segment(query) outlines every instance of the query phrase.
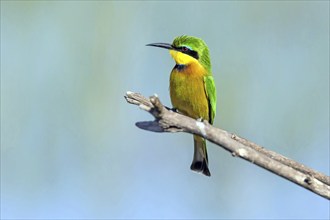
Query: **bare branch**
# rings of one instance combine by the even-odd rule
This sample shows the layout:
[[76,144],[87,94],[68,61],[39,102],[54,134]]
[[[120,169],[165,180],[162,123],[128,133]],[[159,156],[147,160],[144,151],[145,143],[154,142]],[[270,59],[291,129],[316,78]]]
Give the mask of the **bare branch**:
[[157,96],[152,96],[148,99],[142,96],[141,94],[132,92],[127,92],[125,98],[129,104],[137,105],[142,109],[147,111],[155,117],[155,121],[139,122],[135,123],[139,128],[156,132],[185,132],[199,135],[228,151],[235,157],[239,157],[252,163],[303,187],[327,199],[330,199],[330,177],[303,165],[291,159],[272,151],[266,149],[250,141],[221,129],[213,127],[206,121],[202,122],[169,110],[164,107]]

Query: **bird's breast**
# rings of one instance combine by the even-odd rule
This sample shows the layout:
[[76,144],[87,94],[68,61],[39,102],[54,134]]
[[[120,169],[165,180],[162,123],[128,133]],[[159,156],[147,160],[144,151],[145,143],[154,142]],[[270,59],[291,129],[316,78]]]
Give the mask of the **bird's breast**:
[[209,121],[208,108],[208,102],[205,90],[204,81],[204,77],[206,74],[206,70],[199,64],[189,64],[178,68],[174,68],[171,73],[170,80],[170,94],[173,107],[178,109],[181,112],[191,117],[196,118],[202,118]]

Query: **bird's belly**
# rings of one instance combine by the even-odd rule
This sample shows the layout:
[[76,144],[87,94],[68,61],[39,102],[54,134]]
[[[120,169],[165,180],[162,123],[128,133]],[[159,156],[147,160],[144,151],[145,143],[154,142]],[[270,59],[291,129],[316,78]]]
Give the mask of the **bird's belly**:
[[209,121],[209,109],[208,102],[205,91],[204,84],[203,76],[192,76],[185,73],[177,72],[179,71],[175,71],[171,73],[170,84],[170,92],[171,100],[173,107],[177,109],[184,114],[193,118],[202,118]]

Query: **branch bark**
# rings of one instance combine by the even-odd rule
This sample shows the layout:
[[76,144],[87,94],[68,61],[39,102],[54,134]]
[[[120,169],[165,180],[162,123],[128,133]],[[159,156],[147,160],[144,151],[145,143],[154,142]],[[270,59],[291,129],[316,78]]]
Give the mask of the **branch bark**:
[[142,109],[150,113],[155,117],[154,121],[137,122],[136,125],[142,129],[155,132],[184,132],[199,135],[228,151],[234,156],[241,158],[250,162],[288,180],[309,190],[329,200],[330,200],[330,177],[303,165],[291,159],[272,151],[266,149],[246,139],[240,137],[235,134],[226,131],[212,126],[206,121],[202,122],[170,110],[164,106],[156,95],[152,96],[148,99],[142,96],[141,94],[132,92],[127,92],[125,98],[128,103],[137,105]]

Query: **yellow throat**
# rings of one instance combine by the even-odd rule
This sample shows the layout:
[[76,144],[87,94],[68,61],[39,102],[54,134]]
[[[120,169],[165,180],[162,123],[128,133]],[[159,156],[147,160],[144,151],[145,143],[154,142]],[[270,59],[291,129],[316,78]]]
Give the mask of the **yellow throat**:
[[198,60],[184,53],[178,51],[172,50],[170,50],[170,54],[178,65],[185,65],[188,67],[182,73],[188,74],[190,77],[195,76],[203,76],[207,73],[205,68],[200,64]]
[[188,55],[178,51],[174,50],[169,50],[170,54],[173,58],[177,64],[186,65],[192,63],[199,63],[197,62],[199,61],[194,58]]

